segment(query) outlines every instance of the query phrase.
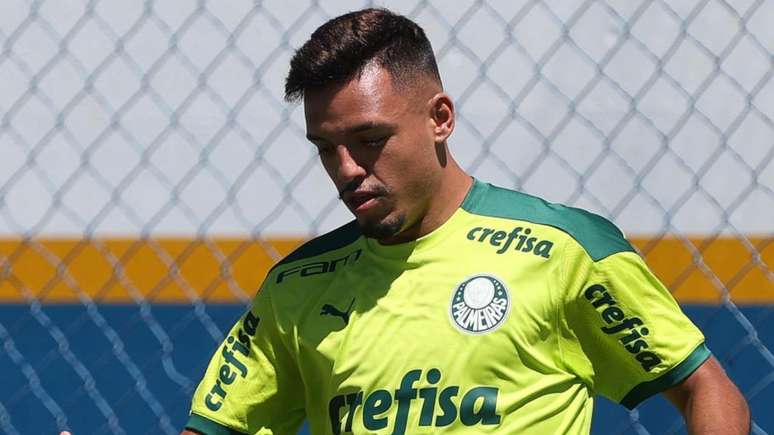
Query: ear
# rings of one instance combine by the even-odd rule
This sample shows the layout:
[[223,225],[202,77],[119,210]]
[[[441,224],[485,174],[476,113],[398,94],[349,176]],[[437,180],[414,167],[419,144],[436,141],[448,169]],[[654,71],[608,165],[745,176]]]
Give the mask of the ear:
[[430,112],[430,120],[435,143],[438,144],[445,142],[454,129],[455,123],[455,115],[454,106],[452,101],[448,94],[441,92],[435,95],[429,100],[428,108]]

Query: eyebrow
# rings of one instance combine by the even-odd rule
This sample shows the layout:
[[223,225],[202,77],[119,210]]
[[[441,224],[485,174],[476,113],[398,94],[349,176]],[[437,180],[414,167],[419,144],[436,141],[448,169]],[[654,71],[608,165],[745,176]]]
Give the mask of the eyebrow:
[[[344,134],[351,134],[358,133],[375,129],[388,129],[393,127],[393,125],[389,123],[368,121],[351,127],[344,130]],[[306,136],[309,141],[321,140],[325,140],[324,138],[308,133]]]

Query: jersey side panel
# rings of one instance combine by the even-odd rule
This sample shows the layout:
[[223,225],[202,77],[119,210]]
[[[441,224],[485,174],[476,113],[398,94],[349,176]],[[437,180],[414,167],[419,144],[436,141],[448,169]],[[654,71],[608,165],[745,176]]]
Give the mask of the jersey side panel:
[[292,433],[299,429],[304,419],[304,405],[303,390],[294,361],[278,331],[269,291],[261,291],[256,297],[252,306],[232,328],[224,341],[214,354],[192,400],[191,413],[232,430],[244,433]]
[[321,403],[324,397],[330,396],[334,387],[330,381],[331,360],[328,355],[321,353],[319,349],[329,337],[346,327],[358,308],[350,294],[350,287],[341,284],[342,276],[349,276],[352,271],[363,266],[364,248],[361,238],[350,243],[311,257],[303,257],[279,265],[270,272],[266,280],[272,291],[277,324],[288,343],[288,349],[298,370],[306,405],[306,414],[312,433],[328,433],[330,429],[327,409]]
[[360,251],[348,248],[358,245],[359,229],[349,224],[306,243],[276,265],[267,275],[250,308],[234,325],[221,345],[217,348],[193,397],[189,424],[195,429],[206,422],[241,433],[268,433],[281,434],[297,432],[307,415],[309,393],[297,355],[296,323],[306,316],[314,299],[314,289],[324,290],[336,271],[350,266],[359,259]]
[[592,367],[593,376],[590,380],[595,392],[631,408],[649,396],[677,383],[694,371],[710,355],[705,347],[703,334],[684,314],[669,292],[647,267],[641,257],[630,252],[619,253],[595,263],[578,251],[574,268],[570,268],[568,280],[578,292],[566,294],[566,325],[569,330],[563,341],[563,348],[570,354],[578,367],[584,367],[583,355]]

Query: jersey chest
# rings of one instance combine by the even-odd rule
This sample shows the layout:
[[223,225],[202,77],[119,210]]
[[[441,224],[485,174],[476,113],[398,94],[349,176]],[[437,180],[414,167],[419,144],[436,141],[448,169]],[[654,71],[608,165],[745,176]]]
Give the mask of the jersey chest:
[[372,264],[365,257],[362,263],[337,275],[315,303],[319,306],[308,310],[310,318],[298,329],[301,366],[313,360],[310,370],[331,389],[338,390],[342,385],[353,384],[376,389],[384,379],[399,377],[408,370],[437,368],[486,381],[491,377],[518,376],[513,371],[528,364],[549,366],[553,357],[556,319],[557,272],[555,263],[546,261],[462,261],[449,267],[440,261],[408,269]]
[[[525,391],[547,381],[547,373],[556,371],[555,320],[556,307],[553,297],[556,274],[550,262],[526,262],[519,265],[491,262],[461,262],[450,268],[441,262],[410,269],[393,269],[369,265],[365,263],[337,276],[317,303],[316,318],[299,329],[300,360],[308,396],[325,398],[319,413],[344,433],[354,424],[369,432],[378,429],[378,417],[389,421],[390,427],[456,424],[496,427],[504,400],[515,391]],[[413,404],[400,405],[396,392],[425,398]]]

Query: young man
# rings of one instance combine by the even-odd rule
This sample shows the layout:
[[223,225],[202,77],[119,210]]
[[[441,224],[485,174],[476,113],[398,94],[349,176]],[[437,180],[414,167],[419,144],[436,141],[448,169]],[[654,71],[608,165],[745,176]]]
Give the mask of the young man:
[[616,227],[599,216],[473,180],[455,162],[446,143],[455,126],[454,105],[443,89],[430,43],[415,22],[381,9],[369,9],[337,17],[316,30],[292,60],[285,91],[289,100],[303,99],[309,140],[317,147],[324,167],[356,220],[300,247],[270,271],[250,310],[238,321],[214,356],[194,396],[187,431],[206,434],[249,433],[294,434],[306,418],[313,434],[370,433],[415,433],[582,434],[590,431],[593,397],[600,394],[629,408],[660,391],[682,412],[691,433],[748,433],[749,415],[745,401],[707,349],[701,332],[691,323]]

